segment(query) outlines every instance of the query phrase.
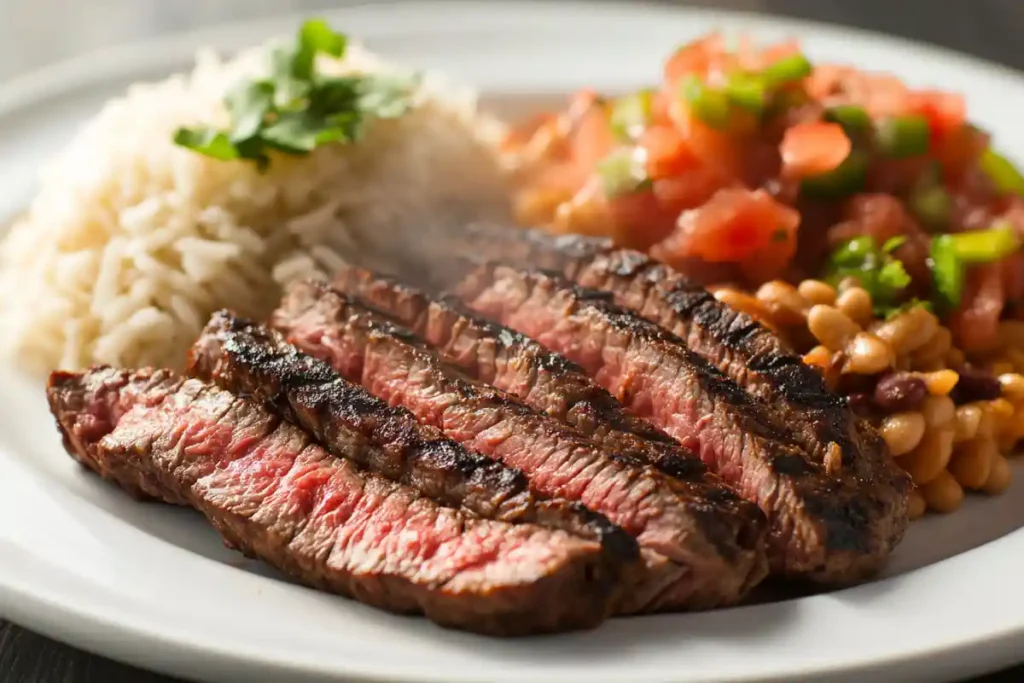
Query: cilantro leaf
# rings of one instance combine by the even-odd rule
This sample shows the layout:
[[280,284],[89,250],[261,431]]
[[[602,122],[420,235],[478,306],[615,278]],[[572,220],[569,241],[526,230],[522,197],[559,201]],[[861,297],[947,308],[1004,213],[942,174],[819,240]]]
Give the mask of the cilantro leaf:
[[360,105],[364,110],[373,112],[379,118],[398,118],[407,112],[411,104],[409,94],[416,85],[414,78],[393,74],[386,74],[365,77],[361,83],[360,94]]
[[274,84],[266,80],[239,83],[225,96],[225,105],[233,121],[233,126],[230,136],[232,143],[250,139],[257,134],[273,104]]
[[310,19],[305,22],[300,29],[298,39],[298,50],[293,62],[292,73],[296,78],[308,80],[312,77],[316,55],[321,52],[335,58],[342,58],[347,46],[347,39],[344,35],[334,32],[324,19]]
[[850,240],[838,246],[830,257],[826,268],[825,279],[834,285],[848,277],[856,278],[864,289],[871,295],[876,314],[886,316],[897,306],[906,289],[911,283],[911,279],[902,262],[891,255],[906,239],[899,237],[888,239],[880,249],[872,237],[864,236]]
[[358,140],[370,119],[397,118],[409,110],[417,81],[412,77],[396,74],[378,74],[331,77],[316,72],[316,57],[321,54],[336,58],[343,58],[347,45],[347,36],[334,32],[323,19],[311,19],[302,24],[293,45],[273,44],[268,49],[269,77],[240,81],[225,94],[224,103],[232,122],[226,131],[207,128],[180,128],[174,135],[174,143],[219,160],[243,159],[252,162],[262,171],[270,164],[270,150],[293,155],[306,155],[321,145],[335,142],[346,143]]
[[220,160],[231,160],[239,158],[238,151],[226,134],[219,131],[205,127],[189,128],[182,127],[175,132],[173,140],[175,144]]

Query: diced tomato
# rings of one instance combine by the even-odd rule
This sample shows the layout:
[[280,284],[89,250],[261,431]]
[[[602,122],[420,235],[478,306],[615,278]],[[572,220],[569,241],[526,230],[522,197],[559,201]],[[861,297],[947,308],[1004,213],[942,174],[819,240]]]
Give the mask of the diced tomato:
[[661,206],[673,216],[673,224],[681,212],[698,207],[705,203],[720,189],[733,184],[731,179],[712,167],[704,165],[695,167],[683,174],[653,181],[653,190]]
[[696,158],[706,165],[713,166],[728,176],[737,176],[742,169],[741,160],[740,139],[736,136],[710,127],[682,106],[672,108],[672,117],[687,146]]
[[923,116],[928,120],[930,129],[934,137],[941,138],[951,132],[962,128],[966,121],[966,102],[962,95],[935,90],[910,92],[908,96],[908,108],[910,112]]
[[595,168],[598,163],[609,155],[616,148],[616,143],[610,123],[609,113],[603,105],[596,101],[580,115],[572,136],[572,153],[573,159],[578,166],[588,172]]
[[983,351],[989,349],[996,342],[1000,316],[1006,301],[1001,263],[989,263],[972,267],[968,270],[961,307],[951,317],[949,324],[957,345],[965,351]]
[[646,129],[641,136],[639,144],[646,154],[646,171],[648,176],[653,179],[664,178],[684,173],[697,166],[697,161],[688,147],[679,131],[671,125],[654,125]]
[[613,228],[612,238],[617,245],[640,250],[646,250],[663,239],[672,231],[678,212],[673,213],[664,206],[652,190],[619,195],[608,202]]
[[780,148],[783,166],[783,174],[792,178],[802,178],[829,172],[838,167],[849,155],[852,149],[852,143],[839,124],[818,121],[798,124],[786,130]]
[[762,190],[751,191],[738,188],[719,190],[708,202],[698,208],[683,212],[672,234],[652,249],[654,257],[670,261],[676,258],[698,257],[713,262],[733,262],[740,263],[759,255],[760,251],[770,246],[781,250],[784,243],[791,256],[795,247],[796,229],[799,223],[799,214],[794,210],[779,204]]
[[687,44],[678,49],[667,61],[664,68],[664,80],[668,87],[670,92],[674,92],[680,82],[689,75],[696,75],[705,78],[714,67],[720,64],[726,53],[726,47],[724,38],[721,33],[716,32]]

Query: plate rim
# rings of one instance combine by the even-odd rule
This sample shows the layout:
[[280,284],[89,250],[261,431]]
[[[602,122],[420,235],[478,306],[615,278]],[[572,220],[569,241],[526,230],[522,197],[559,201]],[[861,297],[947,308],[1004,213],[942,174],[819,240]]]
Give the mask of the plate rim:
[[[151,40],[114,46],[32,71],[0,84],[0,117],[35,106],[58,94],[120,78],[128,78],[148,68],[162,68],[189,58],[198,44],[209,44],[224,52],[224,44],[256,35],[272,35],[278,28],[295,23],[310,13],[290,13],[250,21],[221,23],[192,30],[167,34]],[[198,673],[209,672],[209,667],[242,664],[254,671],[270,665],[280,671],[297,662],[244,660],[235,653],[185,639],[170,639],[156,631],[146,632],[137,621],[119,623],[112,615],[71,609],[52,600],[54,594],[22,587],[20,592],[0,562],[0,604],[19,622],[30,623],[33,603],[45,624],[33,628],[87,648],[110,650],[110,643],[84,635],[76,640],[57,624],[70,618],[125,635],[125,644],[134,637],[134,646],[153,643],[208,662]],[[854,39],[868,39],[929,53],[949,63],[979,68],[1024,85],[1024,74],[1007,66],[921,41],[904,39],[874,31],[788,17],[763,16],[751,12],[670,6],[666,3],[650,2],[637,3],[611,2],[596,6],[580,0],[513,0],[502,4],[503,11],[515,6],[534,11],[539,7],[564,12],[586,10],[604,13],[613,9],[632,12],[664,12],[681,17],[701,17],[726,22],[734,20],[796,32],[839,32]],[[824,674],[848,675],[934,657],[948,659],[966,651],[984,646],[995,651],[1024,637],[1024,613],[1016,624],[962,640],[950,647],[911,650],[864,662],[847,661],[838,665],[826,664],[787,673],[786,681],[808,680]],[[447,6],[487,13],[495,8],[474,0],[442,0],[431,2],[388,0],[381,2],[361,2],[320,12],[323,16],[343,18],[354,11],[389,12],[420,12],[429,7]],[[1024,549],[1024,528],[973,550],[928,567],[988,554],[1007,544]],[[41,475],[24,467],[0,445],[0,465],[20,470],[20,475],[40,479]],[[133,654],[131,646],[118,658],[153,669],[152,661]],[[335,671],[305,669],[287,672],[299,675],[336,675]],[[376,674],[349,670],[345,675],[361,676],[361,680],[383,680]],[[72,496],[87,504],[73,491],[62,491],[63,496]],[[181,667],[160,670],[182,674]],[[10,480],[0,480],[0,491],[18,475]],[[747,678],[729,677],[715,680],[755,680]],[[902,578],[896,577],[877,583],[888,583]],[[441,681],[420,676],[421,681]]]

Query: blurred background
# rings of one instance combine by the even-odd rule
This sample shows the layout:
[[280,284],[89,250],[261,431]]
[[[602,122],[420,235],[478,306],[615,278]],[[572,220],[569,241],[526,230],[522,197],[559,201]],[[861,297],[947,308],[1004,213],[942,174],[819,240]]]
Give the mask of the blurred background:
[[[108,45],[225,21],[253,19],[289,12],[303,12],[358,3],[341,0],[0,0],[0,79]],[[780,14],[827,21],[876,30],[930,42],[1024,68],[1024,52],[1019,46],[1024,24],[1024,0],[705,0],[697,1],[667,0],[666,4],[696,5]]]
[[[150,37],[218,23],[256,19],[287,13],[305,13],[367,2],[346,2],[342,0],[0,0],[0,81],[110,45],[127,42],[143,42]],[[713,0],[690,2],[667,0],[661,3],[734,9],[823,21],[869,29],[937,44],[1024,70],[1024,49],[1020,48],[1024,27],[1024,0]],[[0,620],[0,683],[105,683],[109,681],[128,681],[132,683],[167,683],[169,679],[134,670],[53,642]],[[1024,667],[971,683],[1024,682]]]

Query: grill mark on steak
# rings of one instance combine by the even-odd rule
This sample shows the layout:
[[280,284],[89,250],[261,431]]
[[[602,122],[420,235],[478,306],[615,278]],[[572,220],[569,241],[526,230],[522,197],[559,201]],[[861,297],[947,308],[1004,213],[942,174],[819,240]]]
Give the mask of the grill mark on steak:
[[609,452],[654,465],[680,481],[677,489],[685,490],[695,532],[702,534],[727,564],[739,557],[760,552],[760,547],[737,547],[736,538],[759,539],[766,521],[758,507],[740,498],[707,470],[700,457],[649,423],[628,413],[605,389],[595,384],[581,367],[514,330],[478,316],[453,297],[443,296],[434,299],[413,287],[358,267],[344,266],[335,276],[334,286],[396,320],[442,353],[446,359],[479,380],[512,394],[531,407],[572,425]]
[[165,371],[128,371],[99,368],[83,375],[55,373],[47,397],[74,458],[103,466],[107,475],[133,492],[139,488],[161,499],[189,505],[201,511],[232,546],[250,556],[257,557],[311,586],[339,593],[396,613],[423,613],[441,625],[497,635],[518,635],[595,626],[608,614],[613,582],[597,543],[556,530],[479,519],[458,510],[443,507],[412,489],[361,469],[351,461],[330,456],[298,428],[273,416],[255,403],[194,379],[182,380]]
[[682,448],[679,443],[649,423],[630,414],[607,391],[593,383],[580,367],[516,331],[480,317],[450,296],[429,297],[425,292],[388,277],[355,266],[345,266],[336,273],[333,286],[388,315],[441,352],[446,359],[477,379],[516,396],[529,406],[566,422],[610,450],[654,465],[680,479],[696,482],[704,480],[708,471],[698,456]]
[[739,497],[710,473],[697,455],[648,422],[629,413],[605,389],[595,384],[582,368],[518,332],[481,317],[450,296],[429,297],[425,292],[390,278],[357,267],[345,266],[337,273],[334,285],[350,296],[356,297],[398,321],[440,351],[446,359],[477,379],[516,396],[527,405],[570,424],[611,453],[651,464],[679,480],[691,502],[696,525],[707,524],[701,530],[726,561],[756,549],[735,547],[735,538],[759,538],[765,521],[759,509]]
[[477,312],[497,319],[578,363],[623,403],[699,452],[706,463],[747,498],[758,503],[770,517],[769,555],[774,572],[832,584],[863,579],[880,568],[892,548],[883,510],[850,479],[833,477],[781,433],[760,403],[704,359],[689,350],[678,337],[631,312],[615,306],[609,293],[578,287],[555,275],[487,265],[478,268],[460,284],[459,293]]
[[[646,569],[619,609],[623,612],[706,607],[736,601],[763,575],[758,553],[746,553],[716,575],[705,570],[708,563],[720,567],[715,547],[709,547],[695,530],[684,493],[672,479],[640,463],[608,455],[573,428],[529,408],[502,391],[473,380],[442,360],[414,336],[375,310],[359,304],[322,283],[310,282],[293,285],[272,321],[296,347],[328,361],[345,376],[393,404],[405,405],[423,422],[438,426],[449,436],[473,449],[525,471],[538,492],[580,501],[637,537]],[[759,538],[736,538],[738,547],[757,548]],[[710,577],[713,583],[700,583]]]
[[781,429],[787,429],[798,444],[820,464],[837,448],[843,466],[864,483],[864,493],[871,495],[889,520],[890,545],[896,546],[906,529],[906,505],[911,481],[888,455],[883,439],[871,425],[854,414],[844,398],[830,391],[821,376],[791,352],[775,334],[747,315],[722,304],[708,292],[668,266],[656,262],[642,254],[625,250],[593,248],[587,256],[586,240],[573,251],[576,255],[560,269],[581,285],[612,292],[617,302],[683,338],[689,347],[772,407],[771,415]]
[[275,331],[222,311],[215,313],[189,353],[188,373],[232,392],[257,400],[271,411],[308,431],[328,450],[341,457],[348,457],[372,471],[409,486],[448,506],[464,508],[484,518],[513,523],[531,523],[558,529],[599,541],[612,558],[621,563],[631,563],[639,557],[636,542],[623,531],[577,502],[545,499],[530,491],[528,479],[519,471],[469,451],[433,426],[419,424],[409,410],[390,406],[361,387],[347,381],[324,362],[297,350]]

